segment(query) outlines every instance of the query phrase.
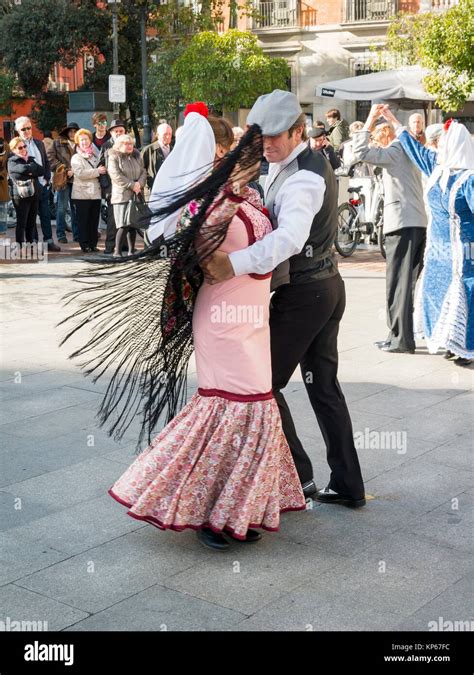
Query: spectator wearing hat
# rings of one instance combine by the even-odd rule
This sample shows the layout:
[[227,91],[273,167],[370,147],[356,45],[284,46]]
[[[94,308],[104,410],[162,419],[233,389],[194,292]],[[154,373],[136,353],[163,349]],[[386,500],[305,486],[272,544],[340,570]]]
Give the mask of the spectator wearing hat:
[[[107,172],[101,179],[102,197],[107,201],[107,220],[106,239],[104,253],[110,255],[114,253],[116,234],[116,227],[113,208],[111,202],[112,184]],[[114,146],[115,141],[121,136],[127,133],[127,128],[125,122],[119,119],[114,119],[109,127],[110,137],[101,147],[98,166],[105,166],[108,170],[109,156],[109,152]]]
[[333,170],[337,169],[341,166],[341,162],[334,149],[328,141],[326,131],[322,128],[317,127],[309,130],[308,134],[311,149],[316,152],[320,152],[329,162]]
[[79,128],[78,123],[72,122],[60,131],[58,138],[54,140],[51,148],[48,153],[48,158],[51,168],[54,173],[53,182],[53,186],[57,195],[56,226],[56,231],[59,243],[68,243],[66,232],[66,212],[68,203],[70,207],[72,232],[74,241],[78,241],[78,231],[75,210],[72,200],[73,171],[71,165],[72,158],[76,151],[76,145],[74,141],[74,137]]
[[96,130],[93,134],[93,145],[100,151],[102,147],[105,143],[111,139],[111,135],[107,129],[108,123],[107,116],[105,113],[95,112],[92,117],[92,124]]

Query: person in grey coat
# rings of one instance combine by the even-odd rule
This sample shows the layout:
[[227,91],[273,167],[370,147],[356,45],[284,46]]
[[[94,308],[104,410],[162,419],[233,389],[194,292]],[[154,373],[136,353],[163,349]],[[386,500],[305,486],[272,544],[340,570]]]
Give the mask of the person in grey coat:
[[146,181],[147,173],[140,152],[134,148],[134,140],[129,134],[123,134],[116,140],[108,155],[108,168],[112,184],[111,202],[114,212],[114,217],[117,230],[114,257],[120,257],[122,253],[122,242],[126,233],[129,254],[133,254],[135,250],[136,230],[126,219],[126,211],[129,200],[131,200],[134,193],[138,195],[142,194]]
[[355,159],[381,167],[384,190],[384,226],[386,257],[386,278],[387,320],[389,331],[388,338],[375,344],[385,352],[406,353],[414,353],[415,347],[413,320],[414,288],[421,270],[426,236],[427,217],[425,209],[420,171],[408,159],[395,135],[392,125],[384,123],[375,128],[373,139],[379,147],[369,147],[370,135],[381,112],[381,105],[373,105],[363,129],[354,134],[353,149]]

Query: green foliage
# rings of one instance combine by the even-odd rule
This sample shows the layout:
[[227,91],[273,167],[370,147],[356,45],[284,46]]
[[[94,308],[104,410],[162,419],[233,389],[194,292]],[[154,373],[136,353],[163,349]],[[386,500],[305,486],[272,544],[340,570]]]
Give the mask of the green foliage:
[[218,109],[237,109],[241,106],[250,107],[258,96],[275,88],[286,88],[290,69],[285,59],[267,57],[258,45],[256,36],[250,33],[231,30],[221,35],[208,31],[195,35],[184,52],[177,60],[173,70],[174,74],[181,83],[184,98],[188,100],[204,100]]
[[68,98],[65,92],[48,91],[44,93],[42,100],[36,102],[32,113],[32,117],[35,121],[38,127],[43,131],[59,131],[65,127],[67,122],[67,110]]
[[103,40],[108,27],[107,14],[96,8],[90,1],[52,0],[22,0],[22,4],[13,6],[12,10],[3,17],[0,26],[0,56],[7,69],[17,74],[19,83],[26,95],[38,96],[47,83],[51,69],[56,62],[69,68],[74,66],[84,50],[93,52]]
[[180,44],[175,45],[171,45],[165,50],[158,53],[156,63],[152,63],[148,72],[148,91],[150,102],[153,102],[156,117],[168,119],[168,121],[177,120],[181,98],[181,89],[179,81],[174,74],[172,66],[184,51],[184,46]]
[[14,76],[10,73],[0,69],[0,115],[5,115],[7,116],[11,114],[12,108],[10,101],[11,97],[12,98],[15,81]]
[[404,63],[417,64],[430,69],[431,73],[425,78],[424,82],[427,92],[436,97],[436,104],[444,111],[460,109],[474,89],[474,0],[460,0],[459,4],[446,11],[434,13],[427,13],[416,15],[400,15],[389,28],[387,47],[392,53],[402,58]]

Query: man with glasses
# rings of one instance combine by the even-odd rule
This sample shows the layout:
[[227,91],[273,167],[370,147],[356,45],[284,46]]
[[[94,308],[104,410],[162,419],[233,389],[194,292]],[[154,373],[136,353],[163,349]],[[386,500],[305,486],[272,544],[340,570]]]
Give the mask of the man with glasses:
[[100,152],[104,144],[111,139],[111,135],[107,129],[108,123],[107,117],[105,113],[98,112],[93,114],[92,119],[92,125],[94,126],[95,130],[92,143]]
[[25,116],[15,119],[15,129],[24,143],[28,152],[28,156],[32,158],[44,168],[44,176],[39,177],[40,190],[38,207],[42,232],[43,234],[43,241],[47,244],[48,251],[57,252],[61,251],[60,247],[53,242],[49,196],[50,190],[51,170],[45,147],[42,141],[33,138],[31,119]]

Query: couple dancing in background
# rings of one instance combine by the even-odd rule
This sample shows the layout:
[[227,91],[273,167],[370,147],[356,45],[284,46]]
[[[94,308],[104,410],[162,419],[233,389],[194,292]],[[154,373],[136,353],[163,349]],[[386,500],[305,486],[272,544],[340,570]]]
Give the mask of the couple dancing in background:
[[[122,261],[103,261],[78,275],[88,285],[71,295],[83,304],[80,310],[64,321],[77,320],[65,340],[79,329],[92,326],[92,337],[71,356],[82,357],[86,372],[98,378],[105,373],[113,374],[99,414],[102,423],[114,420],[110,431],[120,437],[138,414],[142,421],[141,440],[148,433],[149,445],[115,483],[109,494],[129,509],[129,515],[167,530],[195,529],[201,543],[215,550],[229,549],[229,540],[251,543],[262,538],[256,528],[277,531],[281,512],[305,509],[305,496],[356,507],[365,504],[364,490],[347,407],[337,380],[337,334],[345,303],[344,288],[331,249],[337,222],[336,182],[327,161],[311,152],[305,141],[305,120],[295,95],[277,90],[258,99],[248,118],[249,128],[236,148],[229,152],[234,136],[226,120],[211,118],[202,104],[188,107],[184,125],[172,154],[164,161],[151,196],[155,219],[150,228],[151,247]],[[298,364],[327,446],[332,478],[326,490],[316,490],[310,461],[297,435],[282,391]],[[274,168],[269,173],[266,212],[257,193],[246,185],[257,175],[262,149]],[[199,389],[184,407],[188,361],[194,349]],[[215,309],[225,307],[248,308],[246,320],[215,320]],[[152,431],[165,411],[168,425],[152,440]],[[273,269],[276,289],[270,303],[270,286]]]

